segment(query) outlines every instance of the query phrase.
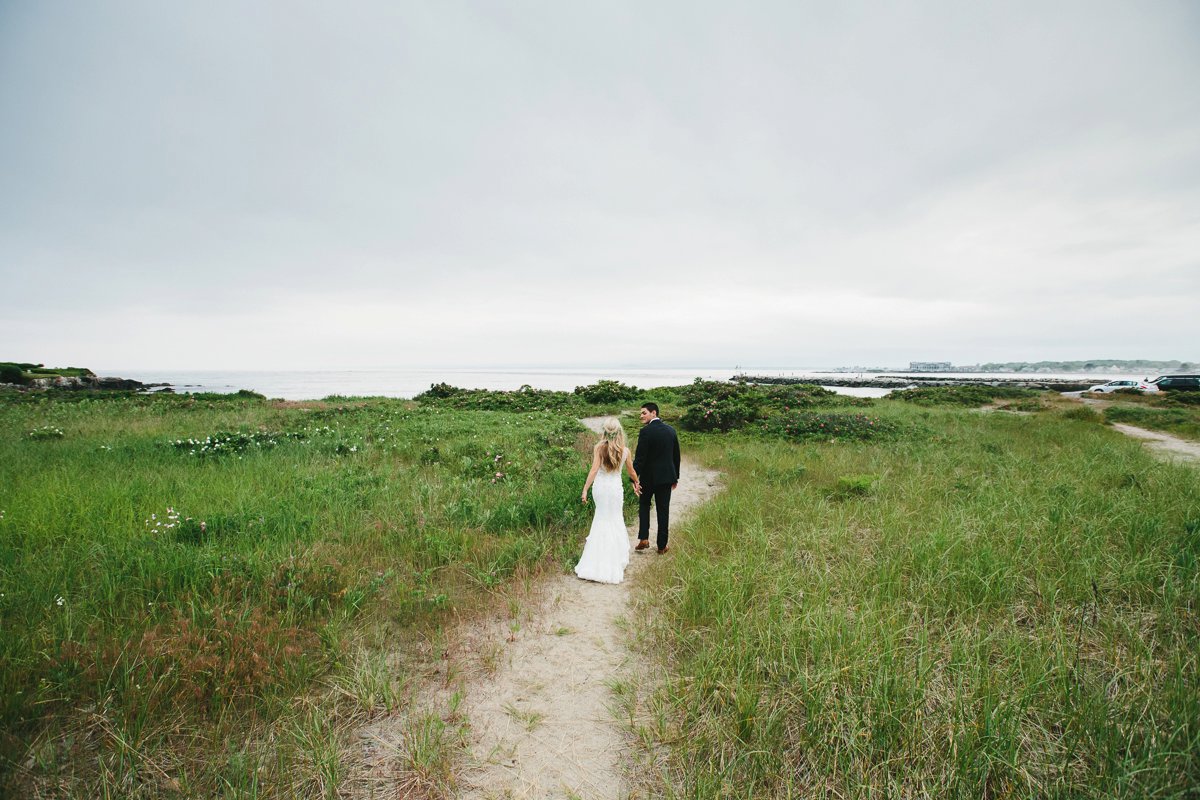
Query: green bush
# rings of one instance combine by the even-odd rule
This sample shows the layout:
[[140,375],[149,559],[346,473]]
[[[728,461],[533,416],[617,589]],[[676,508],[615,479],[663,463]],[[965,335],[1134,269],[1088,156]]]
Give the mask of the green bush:
[[694,405],[688,406],[681,420],[681,426],[687,430],[707,432],[726,432],[741,428],[761,417],[761,403],[752,398],[736,397],[724,397],[704,400]]
[[430,389],[423,393],[416,396],[414,399],[429,401],[440,399],[444,399],[453,397],[466,390],[460,389],[444,382],[431,384]]
[[850,398],[814,384],[794,384],[790,385],[775,385],[764,388],[765,402],[770,406],[778,410],[786,410],[817,405],[840,405],[855,399],[865,400],[867,405],[872,402],[867,398]]
[[858,440],[862,441],[893,436],[900,430],[899,426],[892,421],[859,413],[854,414],[840,413],[824,413],[797,411],[771,417],[762,425],[762,431],[766,436],[788,440],[808,440],[812,439],[837,440]]
[[941,405],[978,406],[987,405],[997,399],[1015,399],[1036,397],[1039,393],[1035,390],[1014,387],[969,384],[953,386],[936,386],[922,387],[894,392],[891,397],[907,402],[925,406]]
[[429,390],[416,396],[414,400],[426,405],[434,405],[465,410],[482,410],[519,412],[553,410],[558,411],[566,409],[573,404],[573,395],[567,392],[535,389],[526,384],[516,391],[462,389],[442,383],[432,385]]
[[607,404],[633,402],[639,398],[641,393],[637,388],[612,380],[601,380],[591,385],[575,387],[574,394],[590,404]]
[[0,383],[21,384],[24,382],[23,371],[17,364],[4,363],[0,365]]
[[680,424],[685,430],[726,432],[738,429],[763,417],[766,409],[765,392],[758,387],[741,384],[702,380],[698,378],[681,392],[686,408]]

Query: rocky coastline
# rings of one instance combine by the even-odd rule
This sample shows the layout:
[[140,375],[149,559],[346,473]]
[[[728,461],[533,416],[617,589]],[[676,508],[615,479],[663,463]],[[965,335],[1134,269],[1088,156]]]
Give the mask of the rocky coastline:
[[81,375],[57,375],[31,378],[21,383],[0,383],[0,388],[18,391],[39,391],[54,390],[77,391],[123,391],[146,392],[174,392],[169,383],[144,383],[133,379],[106,376],[102,377],[89,372]]

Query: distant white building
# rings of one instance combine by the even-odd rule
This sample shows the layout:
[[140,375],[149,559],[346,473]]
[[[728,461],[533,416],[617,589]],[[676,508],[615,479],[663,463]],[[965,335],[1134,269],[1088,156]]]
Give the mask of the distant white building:
[[910,362],[909,371],[932,372],[949,372],[953,370],[951,362]]

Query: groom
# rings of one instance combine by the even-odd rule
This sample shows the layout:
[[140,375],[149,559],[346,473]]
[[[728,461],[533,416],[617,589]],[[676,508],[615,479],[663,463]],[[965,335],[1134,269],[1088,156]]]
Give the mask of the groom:
[[668,552],[669,507],[672,490],[678,485],[680,462],[680,449],[676,431],[658,418],[659,408],[654,402],[646,402],[640,408],[640,418],[643,428],[638,437],[633,465],[640,481],[634,486],[639,495],[639,541],[634,550],[640,551],[648,548],[651,499],[655,502],[657,513],[657,551],[661,554]]

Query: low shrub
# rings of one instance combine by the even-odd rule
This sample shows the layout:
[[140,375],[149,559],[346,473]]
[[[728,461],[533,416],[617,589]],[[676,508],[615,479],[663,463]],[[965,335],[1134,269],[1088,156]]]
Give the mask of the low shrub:
[[787,415],[800,409],[822,406],[868,406],[874,404],[872,399],[844,396],[814,384],[759,385],[742,382],[719,382],[698,379],[681,391],[686,408],[681,424],[684,429],[705,432],[726,432],[746,427],[775,415]]
[[426,405],[435,405],[465,410],[481,410],[523,412],[549,410],[563,410],[573,403],[573,395],[567,392],[535,389],[526,384],[516,391],[503,391],[476,389],[462,389],[444,384],[433,384],[429,390],[416,396],[414,400]]
[[750,385],[697,379],[682,390],[682,398],[686,407],[680,422],[683,429],[706,432],[726,432],[738,429],[765,416],[766,406],[766,396],[764,390]]
[[575,387],[574,394],[586,402],[594,404],[607,404],[635,402],[641,395],[640,390],[636,387],[612,380],[599,380],[595,384]]
[[739,397],[725,397],[705,400],[687,407],[680,423],[685,430],[708,432],[726,432],[738,429],[762,417],[762,404],[751,398]]
[[907,402],[925,406],[941,405],[978,406],[988,405],[997,399],[1016,399],[1037,397],[1037,390],[1003,386],[994,386],[979,384],[967,384],[952,386],[928,386],[894,392],[891,397]]
[[892,421],[859,413],[823,413],[804,411],[795,411],[771,417],[764,422],[761,429],[764,435],[793,441],[818,439],[837,440],[857,440],[862,441],[893,436],[900,430],[899,425]]
[[764,388],[765,402],[771,407],[782,410],[818,405],[841,404],[844,400],[850,399],[815,384],[793,384],[791,385],[775,385]]

